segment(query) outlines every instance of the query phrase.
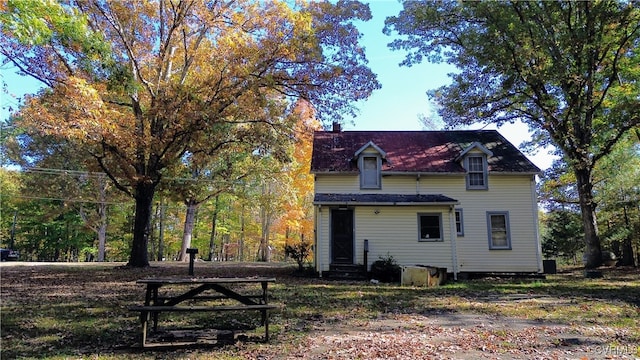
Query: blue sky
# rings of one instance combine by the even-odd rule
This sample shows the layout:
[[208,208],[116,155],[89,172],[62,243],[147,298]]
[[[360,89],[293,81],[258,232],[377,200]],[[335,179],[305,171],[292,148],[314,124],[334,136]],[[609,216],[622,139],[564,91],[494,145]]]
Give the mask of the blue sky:
[[[381,33],[387,16],[396,16],[403,7],[396,0],[374,0],[369,3],[373,19],[358,26],[363,34],[362,43],[366,50],[372,71],[377,74],[382,87],[378,90],[365,102],[361,103],[359,116],[353,119],[354,124],[345,124],[344,130],[425,130],[419,120],[420,114],[432,115],[436,112],[427,101],[426,91],[451,83],[448,73],[456,71],[455,67],[448,64],[436,64],[424,63],[404,68],[398,65],[404,58],[405,53],[401,51],[391,51],[386,45],[394,39]],[[521,123],[503,125],[497,130],[516,146],[531,139],[527,126]],[[549,167],[554,158],[548,154],[547,150],[542,149],[533,156],[524,154],[543,170]],[[496,129],[495,126],[488,126],[487,129]],[[483,128],[479,124],[474,129]]]
[[419,114],[431,114],[433,111],[427,102],[426,91],[449,83],[448,73],[456,70],[453,66],[446,64],[432,64],[424,63],[408,67],[402,67],[398,65],[404,58],[405,53],[401,51],[391,51],[386,45],[394,39],[381,33],[387,16],[397,15],[402,8],[400,4],[393,0],[380,0],[369,3],[373,19],[365,23],[360,23],[359,28],[363,34],[362,43],[365,48],[371,69],[377,74],[382,87],[374,93],[370,99],[360,105],[361,111],[360,115],[355,119],[355,125],[346,124],[345,129],[350,130],[422,130],[418,118]]
[[[359,104],[360,112],[353,122],[344,125],[344,130],[424,130],[419,120],[420,114],[432,115],[434,110],[427,101],[426,91],[451,83],[447,74],[456,70],[448,64],[434,64],[424,63],[404,68],[398,65],[404,57],[404,53],[400,51],[391,51],[386,45],[394,39],[382,33],[385,19],[389,16],[397,15],[402,7],[396,0],[374,0],[369,3],[373,16],[372,20],[358,25],[363,34],[362,43],[366,50],[372,72],[377,74],[382,88],[374,92],[368,100]],[[4,122],[8,115],[8,107],[15,108],[18,104],[17,98],[25,94],[36,92],[41,83],[30,78],[17,76],[13,67],[5,66],[0,68],[1,83],[6,83],[8,94],[0,90],[0,121]],[[505,125],[497,130],[516,146],[530,138],[526,125],[522,124]],[[550,166],[553,159],[546,150],[541,150],[534,156],[526,155],[539,167],[544,170]],[[492,129],[496,127],[486,127]]]

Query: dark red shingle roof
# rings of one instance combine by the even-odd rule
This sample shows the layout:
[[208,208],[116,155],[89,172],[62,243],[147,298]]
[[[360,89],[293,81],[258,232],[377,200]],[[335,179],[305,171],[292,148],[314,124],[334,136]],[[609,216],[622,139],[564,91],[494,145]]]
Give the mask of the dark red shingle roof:
[[355,153],[370,141],[387,153],[382,169],[383,172],[438,173],[464,173],[463,165],[455,159],[468,147],[477,141],[494,154],[488,158],[489,172],[537,173],[541,170],[525,157],[518,149],[495,130],[461,130],[459,131],[349,131],[341,132],[319,131],[314,134],[313,152],[311,166],[311,173],[342,172],[357,172],[357,162],[354,158]]

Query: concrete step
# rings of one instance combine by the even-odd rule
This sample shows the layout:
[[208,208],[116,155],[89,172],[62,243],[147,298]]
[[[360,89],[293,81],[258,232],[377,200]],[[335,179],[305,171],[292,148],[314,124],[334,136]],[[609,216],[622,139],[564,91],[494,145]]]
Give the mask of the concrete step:
[[368,275],[366,269],[363,265],[347,264],[330,264],[330,270],[323,272],[323,277],[334,279],[355,280],[368,280]]

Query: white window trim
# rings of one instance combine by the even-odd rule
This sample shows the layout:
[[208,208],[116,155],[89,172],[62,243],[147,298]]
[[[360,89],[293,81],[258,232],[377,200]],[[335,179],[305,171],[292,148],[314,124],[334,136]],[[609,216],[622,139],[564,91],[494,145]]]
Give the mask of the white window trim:
[[[468,154],[464,159],[464,167],[466,170],[466,190],[488,190],[488,164],[486,155],[482,154]],[[482,163],[483,171],[482,169],[483,177],[483,185],[470,185],[469,157],[478,157],[482,159]]]
[[[489,211],[486,213],[487,219],[488,243],[490,250],[512,250],[511,235],[510,231],[509,212],[507,211]],[[491,216],[495,215],[501,215],[505,217],[506,234],[507,246],[495,246],[493,243],[491,221]]]
[[[444,242],[444,233],[443,224],[442,213],[417,213],[417,236],[419,242]],[[421,216],[437,216],[439,220],[439,226],[440,234],[439,238],[421,238]]]
[[[381,173],[382,161],[381,157],[375,154],[361,154],[358,161],[360,174],[360,189],[381,189]],[[376,169],[377,173],[376,178],[376,185],[365,185],[365,179],[363,175],[364,167],[364,158],[376,158]]]
[[[464,236],[464,222],[463,209],[459,208],[458,208],[454,210],[454,219],[456,222],[456,234],[461,237]],[[460,221],[460,231],[457,230],[457,219],[455,218],[455,214],[459,214]]]

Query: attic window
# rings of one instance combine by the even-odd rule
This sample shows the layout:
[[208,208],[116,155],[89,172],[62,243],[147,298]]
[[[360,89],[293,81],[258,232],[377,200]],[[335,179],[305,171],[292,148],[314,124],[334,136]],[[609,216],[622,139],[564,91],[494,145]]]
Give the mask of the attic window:
[[465,158],[465,167],[467,170],[467,189],[482,189],[480,190],[488,189],[487,178],[487,164],[485,156],[470,155]]
[[360,183],[362,189],[381,189],[381,173],[380,175],[381,162],[380,158],[376,156],[362,156],[360,159]]

